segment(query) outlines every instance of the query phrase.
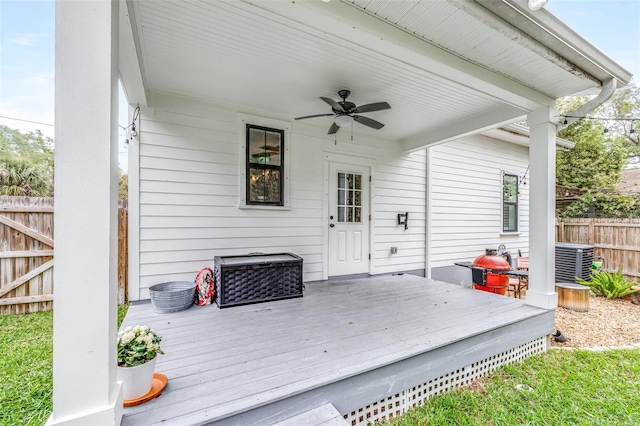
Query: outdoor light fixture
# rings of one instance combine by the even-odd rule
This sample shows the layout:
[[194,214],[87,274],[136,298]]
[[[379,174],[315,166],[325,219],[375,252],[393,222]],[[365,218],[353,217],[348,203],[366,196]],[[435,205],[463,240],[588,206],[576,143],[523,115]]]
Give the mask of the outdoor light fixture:
[[346,115],[340,115],[336,117],[334,121],[337,126],[341,127],[345,127],[350,126],[352,121],[350,116]]
[[546,4],[548,0],[528,0],[528,8],[532,11],[538,11],[542,9]]

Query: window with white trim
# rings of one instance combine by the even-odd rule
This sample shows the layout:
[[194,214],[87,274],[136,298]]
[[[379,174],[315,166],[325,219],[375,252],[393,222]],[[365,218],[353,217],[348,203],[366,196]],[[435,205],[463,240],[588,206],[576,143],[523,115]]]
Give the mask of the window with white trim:
[[284,206],[284,130],[246,124],[246,205],[261,205]]
[[506,233],[511,232],[518,232],[518,176],[516,175],[503,172],[502,175],[502,232]]

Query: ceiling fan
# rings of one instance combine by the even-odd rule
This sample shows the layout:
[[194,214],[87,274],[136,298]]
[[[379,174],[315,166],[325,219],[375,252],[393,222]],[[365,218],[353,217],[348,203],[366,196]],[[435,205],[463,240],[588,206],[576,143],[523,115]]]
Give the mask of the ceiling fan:
[[334,134],[342,127],[351,125],[352,120],[364,125],[378,130],[385,126],[384,124],[370,118],[356,114],[385,110],[391,108],[387,102],[381,102],[373,103],[357,106],[353,103],[345,100],[352,93],[348,90],[341,90],[337,93],[343,100],[338,102],[330,98],[324,97],[319,97],[332,107],[333,113],[306,116],[294,118],[296,120],[335,115],[334,121],[329,129],[328,134]]

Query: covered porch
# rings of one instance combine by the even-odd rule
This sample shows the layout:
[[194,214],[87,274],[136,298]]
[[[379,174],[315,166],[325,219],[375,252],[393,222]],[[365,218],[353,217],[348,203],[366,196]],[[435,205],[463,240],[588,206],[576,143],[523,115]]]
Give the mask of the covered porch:
[[[147,298],[149,285],[170,280],[188,280],[213,257],[273,250],[296,253],[305,258],[305,280],[312,281],[346,273],[380,274],[421,270],[428,276],[433,265],[431,227],[437,214],[431,207],[432,147],[525,119],[529,127],[530,283],[526,303],[405,275],[357,282],[308,285],[305,298],[223,310],[195,307],[179,315],[152,316],[149,305],[133,306],[127,322],[154,326],[164,337],[166,354],[156,368],[170,377],[163,398],[125,412],[124,424],[173,424],[273,422],[331,402],[342,415],[406,391],[478,363],[495,364],[491,357],[524,347],[553,331],[554,287],[554,210],[556,98],[579,92],[600,92],[596,105],[629,80],[631,75],[546,11],[530,11],[525,0],[494,2],[245,1],[106,1],[56,3],[56,237],[53,412],[48,425],[119,424],[123,416],[121,383],[116,375],[118,86],[120,80],[130,106],[129,147],[129,290],[132,300]],[[370,181],[368,222],[359,241],[363,270],[336,273],[329,267],[330,245],[329,177],[333,163],[363,167],[363,182]],[[287,140],[280,205],[246,206],[247,164],[246,125],[276,129]],[[392,107],[376,116],[385,127],[356,126],[328,135],[341,114],[332,112],[322,98],[332,98],[341,88],[352,91],[355,106],[387,101]],[[398,227],[397,214],[411,212],[411,227]],[[401,241],[408,248],[391,256]]]
[[554,331],[554,311],[527,305],[521,300],[474,290],[425,278],[405,274],[307,284],[303,298],[285,300],[221,309],[213,305],[170,314],[155,314],[149,301],[132,304],[122,326],[148,325],[162,335],[164,355],[159,357],[155,370],[168,376],[168,386],[159,398],[138,406],[125,408],[123,421],[125,425],[177,424],[273,424],[329,403],[353,425],[394,417],[433,394],[467,383],[488,371],[546,349],[547,335]]

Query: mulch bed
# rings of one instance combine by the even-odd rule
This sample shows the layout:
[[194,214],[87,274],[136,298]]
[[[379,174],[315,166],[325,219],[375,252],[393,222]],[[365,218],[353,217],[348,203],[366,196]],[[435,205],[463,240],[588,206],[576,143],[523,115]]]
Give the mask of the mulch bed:
[[556,328],[569,340],[564,343],[557,343],[552,337],[552,347],[589,348],[600,348],[604,347],[613,348],[626,347],[640,344],[640,305],[633,304],[630,300],[620,299],[608,299],[591,294],[588,312],[579,312],[560,307],[556,308],[555,321]]

